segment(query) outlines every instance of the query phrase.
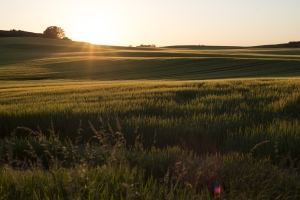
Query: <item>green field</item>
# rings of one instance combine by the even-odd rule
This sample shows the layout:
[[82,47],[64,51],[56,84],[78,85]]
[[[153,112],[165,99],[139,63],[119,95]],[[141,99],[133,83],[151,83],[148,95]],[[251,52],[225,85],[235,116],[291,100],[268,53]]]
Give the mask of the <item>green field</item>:
[[[300,164],[299,160],[300,126],[300,49],[284,48],[264,48],[187,46],[152,48],[119,47],[95,45],[85,43],[36,38],[0,38],[0,178],[0,199],[138,199],[296,199],[300,197]],[[214,187],[221,187],[221,193],[214,192]]]
[[53,41],[41,38],[0,38],[0,51],[1,55],[0,62],[0,80],[20,80],[55,79],[82,79],[105,80],[134,80],[138,79],[157,80],[189,80],[252,77],[294,77],[300,75],[299,65],[300,53],[299,49],[271,48],[267,49],[259,48],[229,48],[198,46],[175,48],[137,48],[102,46],[97,46],[84,43],[64,41]]

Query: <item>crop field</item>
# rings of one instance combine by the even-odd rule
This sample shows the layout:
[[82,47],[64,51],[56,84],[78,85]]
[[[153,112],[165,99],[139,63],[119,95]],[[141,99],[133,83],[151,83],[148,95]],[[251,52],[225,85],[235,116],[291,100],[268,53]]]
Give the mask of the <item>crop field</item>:
[[289,48],[257,48],[194,46],[151,48],[117,47],[94,45],[77,42],[61,41],[39,38],[0,38],[0,199],[207,199],[300,199],[300,150],[299,146],[300,140],[300,50]]
[[41,38],[28,38],[25,40],[21,38],[0,38],[0,80],[24,80],[57,79],[77,79],[110,80],[136,80],[140,79],[155,80],[195,80],[228,78],[255,77],[295,77],[300,75],[299,63],[300,61],[300,49],[252,48],[227,48],[199,46],[170,48],[145,48],[98,46],[92,45],[85,43],[62,41],[51,41]]
[[81,121],[82,128],[85,132],[83,136],[87,140],[93,135],[93,131],[89,128],[89,121],[95,125],[102,120],[115,124],[115,120],[118,119],[129,145],[133,143],[138,134],[143,134],[146,146],[152,146],[155,134],[158,146],[179,145],[183,142],[189,142],[188,147],[200,147],[206,145],[203,151],[216,151],[221,149],[248,152],[258,143],[267,140],[271,141],[263,147],[265,155],[274,155],[273,147],[277,137],[283,137],[281,147],[284,154],[290,151],[295,156],[299,155],[300,150],[297,146],[300,138],[298,131],[300,127],[300,122],[298,118],[300,95],[300,80],[296,79],[237,79],[233,80],[179,81],[67,81],[63,80],[55,81],[24,81],[20,83],[15,81],[1,81],[1,134],[2,138],[10,134],[16,127],[22,126],[35,129],[39,126],[43,130],[47,130],[52,120],[55,129],[62,138],[66,137],[73,139]]

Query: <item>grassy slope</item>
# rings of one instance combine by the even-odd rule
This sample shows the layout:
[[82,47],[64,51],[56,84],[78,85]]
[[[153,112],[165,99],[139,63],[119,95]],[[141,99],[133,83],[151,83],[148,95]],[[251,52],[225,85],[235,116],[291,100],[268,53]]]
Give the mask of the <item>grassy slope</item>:
[[[208,81],[186,81],[190,79],[205,79],[214,78],[299,76],[300,50],[292,49],[255,49],[249,48],[223,49],[218,47],[180,48],[158,48],[152,49],[100,46],[96,46],[82,43],[33,38],[0,38],[0,137],[10,137],[6,140],[0,140],[0,199],[109,199],[177,199],[299,199],[299,162],[293,159],[299,157],[299,115],[300,83],[298,79],[243,79]],[[119,118],[121,127],[127,141],[126,145],[134,145],[134,149],[125,149],[121,135],[117,134],[110,140],[115,141],[115,146],[99,146],[95,142],[85,146],[74,142],[79,136],[85,143],[92,135],[88,121],[92,121],[100,136],[104,127],[110,134],[109,127],[99,125],[99,118],[103,117],[111,122],[113,129],[118,129],[118,124],[113,121],[115,113]],[[181,145],[182,150],[177,147],[142,150],[136,139],[137,134],[142,134],[145,147],[154,144],[154,134],[158,134],[156,147]],[[19,128],[12,137],[10,133],[17,126],[26,126],[36,130],[37,124],[48,137],[36,132]],[[182,149],[195,149],[200,157],[188,155]],[[32,170],[17,171],[11,168],[17,166]],[[221,186],[221,194],[214,193],[214,186]],[[74,143],[62,139],[65,134],[73,139]],[[142,80],[124,81],[126,79],[155,79],[155,81]],[[184,81],[157,81],[157,79],[182,80]],[[23,134],[33,136],[20,139]],[[97,81],[117,79],[122,81]],[[139,125],[138,133],[133,131]],[[84,81],[89,79],[95,79],[96,81]]]
[[[196,47],[199,49],[177,48],[138,48],[103,46],[77,42],[63,41],[39,38],[1,38],[0,50],[4,53],[0,63],[0,90],[2,94],[0,98],[0,119],[3,124],[0,128],[0,136],[5,136],[18,126],[26,126],[34,129],[38,125],[45,130],[51,120],[60,131],[61,135],[71,136],[76,130],[79,121],[84,119],[85,131],[89,127],[86,121],[90,120],[96,123],[99,117],[114,118],[115,114],[121,118],[125,132],[132,134],[136,125],[140,126],[141,131],[149,141],[153,139],[152,135],[156,132],[162,138],[170,134],[177,135],[170,144],[178,144],[178,138],[184,138],[190,135],[194,139],[201,133],[218,136],[220,131],[234,132],[241,129],[243,133],[245,127],[257,126],[260,130],[260,124],[267,124],[293,110],[300,110],[295,106],[298,101],[298,80],[255,80],[250,81],[244,80],[225,82],[218,80],[217,84],[210,82],[186,82],[189,79],[230,78],[238,77],[299,76],[300,51],[296,49],[261,49],[246,48],[224,49],[217,47]],[[160,79],[151,82],[145,80],[141,81],[124,82],[124,79]],[[97,80],[113,80],[119,79],[122,81],[100,82]],[[185,81],[162,81],[161,79],[175,80],[180,79]],[[163,139],[159,142],[162,146],[168,143]],[[87,79],[95,79],[98,81],[83,81]],[[37,82],[36,79],[50,79]],[[255,106],[260,106],[254,112]],[[255,144],[250,144],[248,150]],[[289,111],[284,112],[285,106]],[[73,81],[69,79],[82,79]],[[213,122],[212,118],[219,121]],[[134,134],[130,141],[134,140]]]
[[178,79],[184,80],[247,77],[273,77],[296,76],[300,76],[300,50],[296,49],[235,48],[208,47],[186,48],[139,48],[119,47],[92,45],[85,43],[65,41],[52,40],[41,38],[0,38],[0,80],[10,80],[61,79],[86,79],[105,80],[164,79],[169,79],[173,80]]

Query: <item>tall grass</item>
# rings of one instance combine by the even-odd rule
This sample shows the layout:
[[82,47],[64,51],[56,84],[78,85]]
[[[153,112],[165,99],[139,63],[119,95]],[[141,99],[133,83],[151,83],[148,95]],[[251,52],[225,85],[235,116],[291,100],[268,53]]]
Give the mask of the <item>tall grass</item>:
[[1,82],[0,112],[1,128],[0,155],[1,164],[0,171],[0,194],[3,199],[118,199],[274,199],[299,199],[299,158],[298,137],[299,123],[298,114],[299,86],[300,82],[296,79],[236,79],[234,80],[202,81],[108,81],[104,82],[94,81],[27,81],[17,82],[9,81]]
[[[279,153],[285,155],[289,150],[293,158],[300,154],[297,145],[299,141],[299,121],[298,117],[299,109],[298,103],[300,96],[298,79],[237,79],[235,80],[197,81],[108,81],[104,82],[94,81],[39,81],[37,86],[36,81],[12,82],[1,82],[0,113],[0,131],[1,137],[7,137],[17,126],[23,126],[33,129],[39,127],[44,131],[48,129],[52,119],[55,131],[59,133],[61,139],[68,138],[75,142],[75,134],[81,121],[81,127],[86,133],[82,135],[83,141],[87,141],[94,133],[90,128],[89,121],[93,124],[99,124],[101,119],[114,125],[117,117],[128,146],[133,146],[137,135],[143,135],[145,148],[150,148],[156,135],[157,147],[180,145],[184,148],[202,153],[228,152],[233,151],[249,152],[254,145],[266,140],[271,141],[258,149],[260,155],[275,157],[273,148],[277,137],[279,140]],[[17,131],[16,135],[22,135],[23,131]]]
[[[202,155],[198,156],[191,152],[185,151],[178,147],[171,147],[159,149],[154,146],[148,150],[144,150],[141,138],[137,136],[135,146],[131,148],[125,148],[125,141],[122,132],[102,129],[97,129],[91,124],[94,135],[87,143],[82,144],[68,140],[58,140],[58,134],[54,132],[53,128],[49,129],[49,137],[40,132],[23,127],[18,128],[27,132],[28,136],[25,140],[14,135],[1,143],[0,190],[0,198],[5,199],[229,199],[277,199],[296,199],[300,197],[299,189],[299,166],[290,165],[290,161],[298,164],[289,157],[282,157],[279,163],[275,165],[267,158],[256,158],[250,153],[246,154],[235,152],[223,154]],[[82,133],[79,127],[77,135],[79,140]]]

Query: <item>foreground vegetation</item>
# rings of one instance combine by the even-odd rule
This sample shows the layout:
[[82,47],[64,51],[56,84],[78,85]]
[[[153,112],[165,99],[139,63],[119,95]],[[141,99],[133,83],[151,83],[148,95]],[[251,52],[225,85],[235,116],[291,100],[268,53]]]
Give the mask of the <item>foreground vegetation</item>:
[[[40,39],[1,39],[0,53],[4,55],[0,60],[0,199],[277,199],[299,199],[300,195],[299,159],[300,125],[299,116],[300,88],[299,51],[294,49],[258,49],[248,48],[188,47],[145,49],[119,47],[97,46],[81,43]],[[191,80],[213,78],[216,80]],[[261,77],[259,78],[235,78],[237,77]],[[235,79],[215,79],[231,77]]]
[[[10,81],[1,81],[1,137],[6,139],[2,141],[2,162],[3,184],[7,187],[16,186],[9,196],[17,199],[35,194],[39,198],[75,198],[72,194],[86,198],[136,198],[163,199],[228,198],[232,199],[251,198],[265,199],[297,197],[300,184],[299,173],[299,121],[299,117],[300,80],[291,79],[245,79],[202,81],[68,81],[36,81]],[[215,187],[221,187],[221,194],[214,192]],[[24,177],[21,179],[12,179],[8,177]],[[26,171],[12,170],[20,168]],[[4,189],[3,194],[9,194]]]
[[[30,128],[36,130],[39,126],[44,132],[52,121],[61,139],[69,138],[75,142],[75,134],[79,126],[84,130],[83,141],[87,142],[93,133],[88,122],[97,125],[102,120],[114,126],[117,117],[128,145],[133,145],[137,135],[143,135],[144,143],[146,147],[152,146],[156,137],[156,146],[161,147],[185,144],[186,148],[192,148],[200,153],[224,151],[232,151],[249,152],[252,147],[263,141],[270,141],[263,146],[260,155],[275,157],[273,149],[275,142],[279,139],[280,151],[284,154],[290,152],[294,158],[300,153],[297,147],[299,140],[299,115],[300,81],[296,79],[238,79],[233,80],[197,81],[109,81],[102,82],[96,81],[38,81],[11,82],[7,81],[1,82],[0,134],[2,138],[8,136],[18,126]],[[16,131],[17,135],[22,135],[23,131]]]
[[[22,141],[13,140],[7,141],[5,147],[9,158],[7,163],[0,168],[0,183],[1,187],[0,194],[2,199],[299,199],[299,167],[295,168],[290,165],[292,160],[288,157],[282,157],[280,162],[275,165],[266,158],[254,158],[252,154],[233,153],[196,156],[177,147],[170,147],[163,149],[157,149],[143,150],[140,142],[136,141],[136,146],[131,149],[126,149],[122,135],[118,133],[108,133],[98,130],[95,135],[99,141],[98,145],[88,143],[84,146],[73,144],[69,141],[62,142],[54,135],[47,139],[39,133]],[[22,149],[22,160],[12,159],[15,149]],[[108,142],[109,138],[114,141],[113,146]]]

